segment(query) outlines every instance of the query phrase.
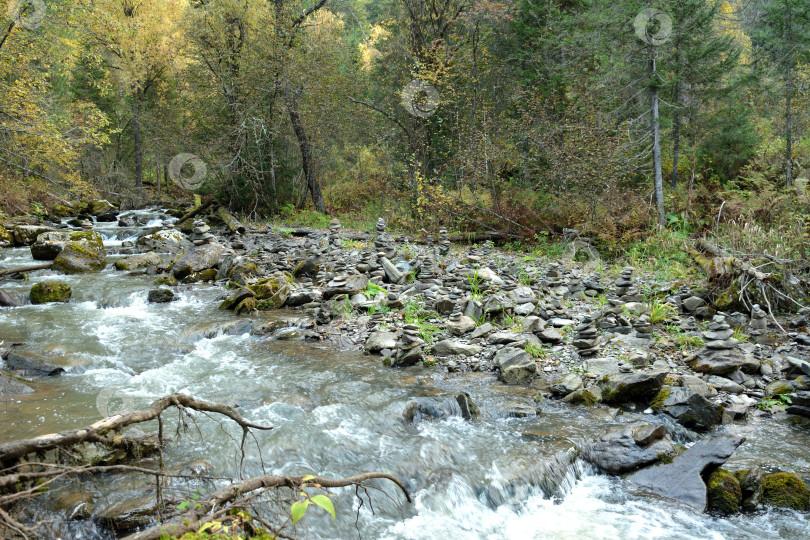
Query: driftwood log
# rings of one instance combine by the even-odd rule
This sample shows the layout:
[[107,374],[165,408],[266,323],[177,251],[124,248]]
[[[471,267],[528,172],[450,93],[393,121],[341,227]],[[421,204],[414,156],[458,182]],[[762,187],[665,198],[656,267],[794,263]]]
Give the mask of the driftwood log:
[[178,223],[181,223],[185,221],[193,218],[205,211],[213,205],[216,202],[212,199],[205,202],[198,207],[182,216],[178,219]]
[[45,264],[42,264],[16,268],[0,270],[0,276],[12,275],[18,273],[29,272],[51,268],[53,263],[49,263]]
[[228,227],[232,232],[240,234],[244,234],[246,230],[245,226],[234,216],[230,213],[223,207],[219,207],[217,210],[217,215]]

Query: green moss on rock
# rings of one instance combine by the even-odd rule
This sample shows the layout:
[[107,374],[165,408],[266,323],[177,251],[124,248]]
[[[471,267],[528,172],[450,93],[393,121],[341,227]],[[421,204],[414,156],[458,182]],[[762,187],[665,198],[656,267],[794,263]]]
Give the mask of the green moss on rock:
[[805,483],[796,474],[790,473],[774,473],[766,476],[762,484],[763,489],[762,502],[767,505],[798,510],[810,510],[810,491]]
[[[234,310],[235,313],[238,314],[248,313],[257,310],[257,300],[251,296],[250,298],[246,298],[239,303]],[[222,306],[219,307],[222,309]]]
[[30,297],[32,304],[40,304],[56,302],[66,302],[71,298],[72,292],[70,285],[66,283],[51,281],[45,281],[34,285],[31,289],[30,293]]
[[9,247],[14,245],[14,240],[12,235],[0,224],[0,247]]
[[665,402],[670,395],[670,391],[669,387],[663,387],[658,393],[655,398],[651,401],[650,406],[656,412],[660,411],[663,407]]
[[176,286],[178,283],[177,279],[171,275],[161,277],[154,280],[154,283],[157,285]]
[[708,505],[710,509],[726,514],[738,513],[742,498],[742,492],[739,481],[733,474],[719,468],[711,474],[707,480],[707,489]]

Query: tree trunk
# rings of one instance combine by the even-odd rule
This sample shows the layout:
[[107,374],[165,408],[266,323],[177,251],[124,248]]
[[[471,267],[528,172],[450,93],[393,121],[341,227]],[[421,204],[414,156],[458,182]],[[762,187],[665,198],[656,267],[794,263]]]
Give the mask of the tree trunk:
[[135,158],[136,189],[139,200],[143,201],[143,153],[140,128],[139,115],[140,112],[139,107],[140,91],[136,90],[133,94],[132,101],[133,128],[134,136]]
[[663,183],[661,165],[660,129],[657,86],[654,80],[656,71],[654,56],[650,63],[651,72],[650,93],[651,121],[651,127],[653,135],[653,155],[654,177],[654,185],[659,227],[664,228],[666,224],[663,200]]
[[679,78],[680,72],[678,40],[675,45],[675,65],[678,77],[675,82],[673,103],[675,108],[674,112],[673,127],[673,161],[671,183],[671,188],[673,191],[677,188],[678,166],[678,162],[680,147],[680,125],[681,121],[680,104],[680,82]]
[[314,171],[311,148],[303,125],[297,110],[297,102],[292,92],[289,92],[287,98],[287,104],[290,120],[299,143],[302,160],[302,168],[305,179],[312,198],[313,205],[318,212],[325,213],[325,205],[317,179]]

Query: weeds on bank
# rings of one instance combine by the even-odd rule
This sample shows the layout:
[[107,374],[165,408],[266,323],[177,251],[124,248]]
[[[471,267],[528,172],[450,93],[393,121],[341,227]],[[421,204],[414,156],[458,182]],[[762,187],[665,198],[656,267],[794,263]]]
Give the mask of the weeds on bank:
[[678,314],[675,308],[670,304],[657,300],[653,300],[649,305],[650,312],[649,317],[649,323],[654,324],[664,322],[677,318]]
[[683,280],[688,277],[692,263],[690,255],[685,251],[685,244],[688,240],[685,233],[665,229],[656,232],[644,239],[629,246],[625,253],[625,258],[630,265],[642,272],[654,273],[658,279],[670,281]]
[[424,309],[420,302],[411,297],[406,304],[403,313],[405,323],[414,325],[419,328],[418,333],[419,337],[430,347],[435,341],[435,336],[442,331],[443,329],[427,321],[437,314]]

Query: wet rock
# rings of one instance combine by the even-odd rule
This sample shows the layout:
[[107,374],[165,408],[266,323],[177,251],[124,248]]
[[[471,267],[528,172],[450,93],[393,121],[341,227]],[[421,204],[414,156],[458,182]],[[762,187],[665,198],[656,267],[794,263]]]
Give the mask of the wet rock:
[[14,245],[19,246],[29,246],[35,243],[40,234],[51,232],[56,232],[53,228],[39,225],[13,225],[8,231],[14,239]]
[[530,382],[536,376],[537,370],[537,366],[533,358],[525,351],[521,349],[513,347],[505,347],[496,353],[494,360],[495,364],[500,368],[500,377],[502,381],[512,384],[521,384]]
[[219,309],[224,310],[234,310],[245,300],[254,298],[255,294],[253,291],[247,288],[240,288],[220,304]]
[[152,522],[153,517],[156,513],[156,499],[154,494],[151,494],[142,496],[129,498],[120,502],[110,505],[98,509],[94,518],[109,527],[121,535],[145,526]]
[[68,302],[72,295],[72,290],[70,285],[64,282],[50,281],[46,281],[35,284],[31,289],[29,295],[32,304],[39,304],[59,302]]
[[396,344],[397,352],[396,357],[391,360],[391,365],[395,367],[400,367],[411,366],[423,361],[424,357],[422,348],[424,341],[419,336],[419,326],[412,324],[406,324],[403,328],[402,332]]
[[723,375],[731,373],[739,369],[745,363],[745,357],[741,351],[734,349],[722,349],[714,350],[706,348],[700,350],[697,354],[687,360],[687,364],[695,371],[719,375]]
[[11,295],[4,291],[0,290],[0,307],[18,307],[22,304],[18,301]]
[[94,498],[92,493],[84,490],[66,489],[56,490],[49,495],[49,501],[56,512],[70,520],[77,519],[89,519],[94,507]]
[[175,300],[175,294],[169,289],[165,289],[162,288],[149,291],[147,301],[151,303],[167,303]]
[[0,247],[12,247],[15,243],[13,235],[2,225],[0,225]]
[[564,338],[560,332],[554,328],[548,327],[535,334],[540,340],[546,343],[557,344],[562,342]]
[[707,507],[707,488],[703,480],[703,476],[710,473],[725,463],[735,450],[746,439],[736,436],[725,436],[702,440],[676,457],[671,463],[646,468],[629,476],[626,480],[633,487],[685,503],[701,511],[705,511]]
[[104,199],[100,200],[93,200],[80,204],[77,208],[78,214],[88,214],[93,216],[97,216],[112,212],[117,212],[117,207],[109,201]]
[[[607,473],[616,475],[630,472],[659,461],[662,457],[668,456],[674,453],[674,445],[666,434],[666,429],[661,426],[654,426],[648,424],[639,426],[617,426],[598,438],[585,445],[582,449],[581,457]],[[640,441],[636,440],[635,432],[640,429],[644,434]]]
[[157,266],[161,264],[161,258],[156,252],[148,252],[147,253],[129,256],[120,260],[116,261],[114,265],[117,270],[125,271],[129,271],[152,266]]
[[601,382],[602,396],[603,401],[610,404],[614,404],[652,398],[660,390],[667,375],[667,371],[658,371],[642,372],[610,376],[607,381]]
[[723,407],[711,402],[697,392],[685,387],[665,387],[660,390],[658,395],[653,401],[651,405],[654,410],[664,413],[674,418],[681,424],[692,429],[701,430],[706,430],[722,422],[723,414]]
[[480,346],[468,344],[460,341],[452,340],[441,340],[432,347],[432,351],[435,355],[442,356],[458,355],[467,356],[472,356],[480,353],[482,349]]
[[281,308],[288,299],[292,291],[292,287],[287,275],[275,275],[275,276],[261,280],[249,288],[255,293],[255,298],[259,302],[258,309],[263,310],[272,310]]
[[742,492],[739,481],[734,475],[722,469],[718,469],[709,475],[706,481],[707,489],[707,501],[709,509],[724,514],[732,514],[737,513],[742,502]]
[[174,262],[171,268],[171,272],[176,279],[180,280],[194,273],[197,273],[209,269],[216,268],[224,252],[224,247],[219,244],[198,245],[183,253],[181,257]]
[[783,472],[766,475],[762,483],[762,503],[769,506],[805,511],[810,510],[810,491],[805,483],[796,474]]
[[64,247],[54,260],[53,269],[68,274],[99,272],[106,268],[106,252],[100,234],[91,231],[70,233],[70,241]]
[[735,474],[740,484],[742,495],[742,507],[747,510],[754,510],[759,504],[761,499],[763,488],[763,484],[766,474],[764,470],[756,466],[747,470],[739,471]]
[[163,229],[150,234],[145,234],[138,238],[135,245],[142,248],[159,252],[170,253],[178,253],[192,244],[181,231],[173,229]]
[[416,423],[424,419],[432,419],[443,420],[455,416],[463,418],[467,420],[471,420],[480,415],[480,411],[467,392],[462,392],[452,396],[440,398],[419,398],[412,401],[407,404],[403,413],[403,417],[406,421]]
[[583,380],[577,373],[570,373],[553,383],[550,387],[550,392],[557,397],[564,397],[578,390],[583,387]]
[[371,334],[365,344],[365,352],[372,354],[376,354],[385,349],[395,349],[397,342],[397,337],[396,333],[387,331],[378,331]]
[[10,377],[0,372],[0,396],[23,394],[32,393],[34,390],[22,382],[12,377]]
[[31,253],[34,260],[50,261],[54,260],[63,249],[66,244],[70,241],[70,234],[62,232],[47,232],[39,235],[36,240],[31,246]]
[[10,352],[6,358],[6,368],[20,373],[24,376],[55,376],[65,372],[64,366],[59,365],[56,358],[26,350]]
[[321,297],[320,291],[305,289],[292,292],[285,302],[285,305],[291,307],[295,307],[314,302]]

